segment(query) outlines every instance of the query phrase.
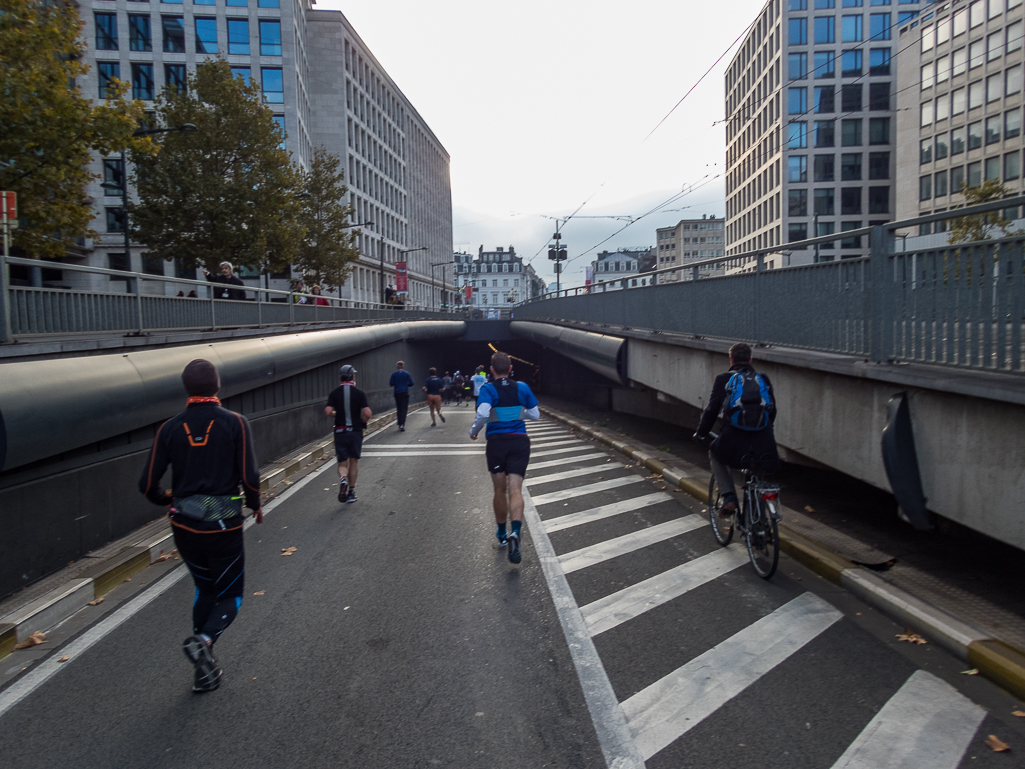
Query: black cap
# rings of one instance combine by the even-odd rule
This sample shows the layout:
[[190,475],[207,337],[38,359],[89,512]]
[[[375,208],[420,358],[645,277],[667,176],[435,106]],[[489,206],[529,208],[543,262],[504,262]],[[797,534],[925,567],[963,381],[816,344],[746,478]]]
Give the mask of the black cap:
[[195,359],[188,364],[183,371],[181,376],[185,389],[189,396],[207,397],[216,395],[220,388],[220,381],[216,367],[210,362],[204,359]]

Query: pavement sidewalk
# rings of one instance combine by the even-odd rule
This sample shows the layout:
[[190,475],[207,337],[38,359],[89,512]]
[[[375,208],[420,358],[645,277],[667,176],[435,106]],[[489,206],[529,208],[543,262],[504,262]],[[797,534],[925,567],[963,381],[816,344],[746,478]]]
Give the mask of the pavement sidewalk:
[[[888,554],[843,531],[828,526],[803,513],[786,507],[780,527],[781,548],[785,553],[827,579],[847,589],[866,603],[964,660],[966,665],[1019,697],[1025,698],[1025,620],[958,586],[944,583],[936,576],[905,565],[898,569]],[[667,485],[707,503],[710,471],[670,452],[671,445],[652,446],[631,435],[629,415],[617,415],[617,429],[608,427],[613,412],[580,409],[579,405],[547,399],[541,411],[583,434],[605,443],[665,480]],[[995,616],[997,627],[977,620]]]

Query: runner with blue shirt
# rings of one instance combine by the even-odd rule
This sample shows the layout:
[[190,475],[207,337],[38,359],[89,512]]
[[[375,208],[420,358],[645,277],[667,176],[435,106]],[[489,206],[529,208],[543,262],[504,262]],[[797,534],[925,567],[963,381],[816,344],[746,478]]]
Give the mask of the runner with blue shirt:
[[540,418],[539,404],[528,385],[511,379],[511,360],[507,353],[495,352],[491,359],[491,371],[496,381],[480,386],[475,420],[469,434],[474,441],[486,422],[486,457],[494,488],[493,504],[497,525],[496,535],[501,546],[508,545],[508,559],[515,564],[521,563],[520,543],[524,504],[522,488],[530,455],[530,443],[524,419],[535,420]]
[[397,420],[399,431],[404,431],[409,401],[409,388],[415,385],[413,378],[404,368],[404,362],[400,360],[396,364],[397,370],[390,376],[389,386],[393,387],[393,391],[396,404]]

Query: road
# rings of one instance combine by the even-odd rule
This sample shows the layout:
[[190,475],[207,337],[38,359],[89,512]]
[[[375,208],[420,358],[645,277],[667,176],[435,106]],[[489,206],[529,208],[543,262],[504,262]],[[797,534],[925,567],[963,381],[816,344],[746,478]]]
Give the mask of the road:
[[[495,542],[482,444],[467,440],[470,409],[451,407],[447,423],[432,429],[424,412],[411,414],[404,434],[390,429],[367,440],[355,505],[339,505],[330,463],[282,496],[263,524],[247,530],[247,593],[239,618],[217,645],[225,676],[221,690],[204,696],[191,694],[191,670],[179,648],[188,627],[192,588],[179,563],[160,563],[111,595],[106,605],[52,633],[53,647],[17,653],[1,663],[7,685],[0,693],[0,765],[7,767],[604,767],[843,767],[1020,767],[1025,731],[1012,715],[1014,699],[981,679],[959,675],[964,665],[936,647],[897,642],[900,628],[786,558],[770,583],[755,576],[739,546],[716,546],[698,504],[550,420],[533,425],[523,564],[513,567]],[[1010,753],[995,753],[983,742],[992,733],[1013,745]]]

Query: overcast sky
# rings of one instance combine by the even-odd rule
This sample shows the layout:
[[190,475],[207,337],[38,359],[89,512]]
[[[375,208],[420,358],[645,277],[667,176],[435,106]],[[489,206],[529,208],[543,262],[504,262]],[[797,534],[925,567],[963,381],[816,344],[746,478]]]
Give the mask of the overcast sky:
[[596,249],[592,248],[627,224],[613,219],[574,219],[562,230],[571,260],[563,279],[571,286],[583,283],[583,268],[603,249],[655,245],[655,230],[696,214],[724,215],[724,170],[725,148],[723,78],[732,50],[648,139],[648,135],[755,17],[765,0],[729,0],[717,3],[700,0],[609,2],[605,0],[527,0],[502,4],[480,0],[381,0],[355,3],[348,0],[321,0],[316,9],[340,9],[451,155],[454,249],[476,253],[479,247],[512,246],[533,264],[542,276],[554,280],[546,249],[555,222],[542,217],[566,217],[587,201],[577,216],[640,216],[686,189],[696,188],[657,214],[649,215]]

